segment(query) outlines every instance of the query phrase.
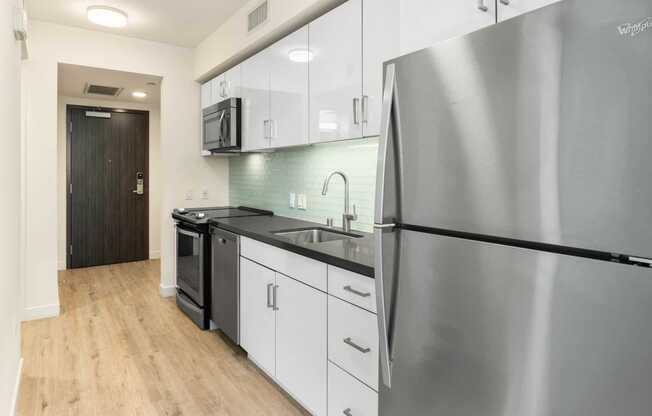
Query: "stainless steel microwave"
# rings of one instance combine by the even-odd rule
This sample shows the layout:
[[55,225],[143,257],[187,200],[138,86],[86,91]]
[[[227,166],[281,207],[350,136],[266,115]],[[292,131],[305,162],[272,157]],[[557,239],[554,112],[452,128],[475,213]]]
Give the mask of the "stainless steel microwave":
[[230,98],[203,109],[202,150],[214,153],[223,153],[236,152],[240,151],[241,143],[241,98]]

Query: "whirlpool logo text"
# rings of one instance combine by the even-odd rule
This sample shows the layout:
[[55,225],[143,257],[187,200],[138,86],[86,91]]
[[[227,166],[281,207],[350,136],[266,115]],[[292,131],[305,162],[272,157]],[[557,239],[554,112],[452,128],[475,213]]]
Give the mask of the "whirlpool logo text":
[[628,35],[633,37],[638,35],[651,28],[652,28],[652,17],[649,17],[637,23],[626,23],[619,26],[618,27],[619,34],[624,36]]

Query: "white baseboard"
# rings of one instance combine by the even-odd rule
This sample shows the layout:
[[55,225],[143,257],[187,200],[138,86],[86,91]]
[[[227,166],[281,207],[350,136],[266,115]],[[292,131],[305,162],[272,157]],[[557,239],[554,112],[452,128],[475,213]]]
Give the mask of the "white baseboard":
[[23,312],[23,321],[30,321],[39,319],[48,318],[59,316],[60,312],[60,304],[48,304],[50,305],[45,305],[30,307],[25,308]]
[[13,394],[12,399],[12,404],[11,409],[9,415],[14,416],[16,413],[19,392],[22,375],[23,363],[23,358],[21,357],[19,361],[16,377]]
[[58,261],[58,270],[65,270],[67,269],[66,262],[65,260],[61,261]]
[[160,250],[152,250],[151,252],[150,250],[149,257],[151,259],[160,259]]
[[167,285],[160,284],[159,288],[159,292],[161,297],[171,297],[176,295],[176,287],[175,285],[165,286]]

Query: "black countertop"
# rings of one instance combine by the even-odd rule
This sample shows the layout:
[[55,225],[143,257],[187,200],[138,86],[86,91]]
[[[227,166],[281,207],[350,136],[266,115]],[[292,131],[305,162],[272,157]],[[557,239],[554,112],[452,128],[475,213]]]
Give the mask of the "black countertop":
[[373,234],[360,232],[355,229],[351,232],[363,236],[358,238],[317,243],[295,243],[283,237],[271,233],[277,231],[302,228],[326,228],[324,225],[280,216],[252,216],[250,217],[226,218],[211,219],[208,223],[222,229],[260,241],[331,265],[373,278],[374,274],[374,243]]

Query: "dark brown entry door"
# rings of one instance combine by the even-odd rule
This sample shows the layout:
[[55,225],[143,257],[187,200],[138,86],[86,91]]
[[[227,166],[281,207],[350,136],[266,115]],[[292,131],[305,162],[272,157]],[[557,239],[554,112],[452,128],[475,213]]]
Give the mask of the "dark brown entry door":
[[[89,108],[68,105],[68,268],[75,268],[148,259],[148,113],[144,112]],[[140,172],[143,179],[142,195],[137,192],[137,180]]]

